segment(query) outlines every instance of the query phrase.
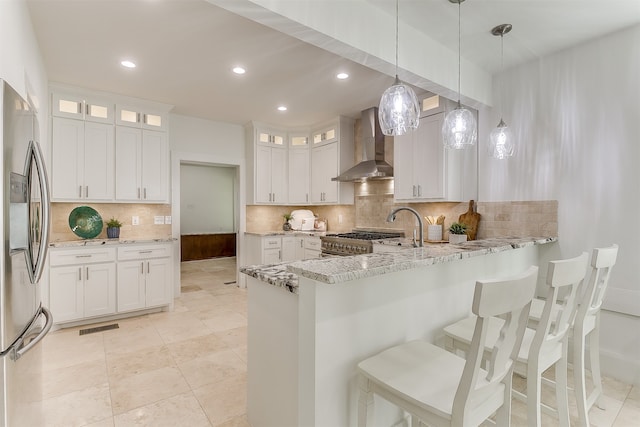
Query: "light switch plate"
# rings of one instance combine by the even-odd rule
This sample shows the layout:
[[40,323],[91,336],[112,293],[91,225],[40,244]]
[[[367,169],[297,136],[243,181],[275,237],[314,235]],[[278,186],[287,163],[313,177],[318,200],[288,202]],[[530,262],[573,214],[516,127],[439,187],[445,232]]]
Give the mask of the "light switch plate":
[[165,216],[164,219],[165,224],[172,224],[172,217],[170,216]]
[[157,225],[161,225],[165,223],[164,218],[164,216],[154,216],[154,224]]
[[131,222],[133,226],[138,225],[139,225],[139,216],[132,216],[132,222]]

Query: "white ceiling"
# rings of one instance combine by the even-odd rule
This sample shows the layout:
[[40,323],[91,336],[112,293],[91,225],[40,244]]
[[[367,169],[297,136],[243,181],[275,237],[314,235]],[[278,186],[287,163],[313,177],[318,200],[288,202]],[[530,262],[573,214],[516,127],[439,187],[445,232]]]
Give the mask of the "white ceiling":
[[[27,0],[33,23],[50,81],[135,97],[173,105],[175,113],[218,121],[242,124],[254,120],[285,126],[304,126],[340,115],[358,117],[361,110],[377,104],[381,94],[394,80],[390,77],[200,0]],[[470,0],[462,4],[462,56],[491,73],[499,67],[499,38],[489,35],[490,28],[501,23],[512,23],[515,29],[505,39],[505,66],[518,64],[640,22],[640,0]],[[400,0],[400,19],[457,53],[457,6],[446,0]],[[390,20],[395,16],[395,2],[391,0],[364,0],[390,14]],[[139,64],[135,70],[123,69],[118,61],[130,57]],[[249,70],[242,76],[234,75],[229,70],[239,63]],[[338,81],[334,75],[343,70],[351,75],[347,81]],[[285,113],[277,112],[276,107],[283,104],[289,108]]]

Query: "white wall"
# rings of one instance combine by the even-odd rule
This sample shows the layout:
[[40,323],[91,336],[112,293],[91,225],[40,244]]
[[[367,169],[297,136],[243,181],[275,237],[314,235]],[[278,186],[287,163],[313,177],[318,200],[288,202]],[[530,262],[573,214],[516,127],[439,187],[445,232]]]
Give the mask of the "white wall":
[[25,0],[1,0],[0,5],[0,78],[6,81],[24,98],[30,97],[37,110],[40,130],[40,141],[45,159],[48,159],[49,148],[48,125],[48,110],[47,93],[48,81],[42,58],[30,18]]
[[490,159],[485,155],[489,131],[499,122],[499,104],[480,124],[480,167],[479,200],[486,201],[558,199],[559,203],[559,239],[562,257],[570,257],[593,248],[617,243],[620,247],[617,264],[612,274],[604,307],[628,314],[605,311],[602,317],[601,351],[605,373],[640,385],[640,262],[640,251],[637,213],[640,209],[640,170],[638,166],[640,159],[640,25],[575,47],[507,71],[494,79],[494,99],[499,100],[499,87],[504,87],[503,118],[513,130],[518,142],[516,157],[505,161]]
[[234,196],[235,188],[234,184],[236,172],[234,168],[203,165],[183,164],[180,171],[181,203],[181,234],[218,233],[235,233],[235,215]]

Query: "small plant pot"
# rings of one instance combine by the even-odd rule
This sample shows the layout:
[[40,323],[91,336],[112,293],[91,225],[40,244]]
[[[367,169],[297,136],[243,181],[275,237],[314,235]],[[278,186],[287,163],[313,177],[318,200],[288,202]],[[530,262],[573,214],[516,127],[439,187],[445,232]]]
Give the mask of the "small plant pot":
[[119,238],[120,230],[120,228],[118,227],[107,227],[107,237],[110,238]]
[[465,234],[449,234],[449,243],[459,243],[466,242],[467,240],[467,235]]
[[290,223],[289,222],[285,222],[282,227],[283,229],[283,231],[291,231],[292,228]]

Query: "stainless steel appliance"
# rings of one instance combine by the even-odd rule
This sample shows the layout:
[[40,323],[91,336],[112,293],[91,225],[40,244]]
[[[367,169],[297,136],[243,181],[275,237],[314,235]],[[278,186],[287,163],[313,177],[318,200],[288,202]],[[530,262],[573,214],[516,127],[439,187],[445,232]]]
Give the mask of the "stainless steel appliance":
[[371,253],[373,252],[373,246],[374,242],[386,239],[397,239],[405,236],[403,232],[387,232],[364,230],[355,230],[351,232],[336,234],[331,234],[321,237],[321,250],[322,256],[331,256],[333,255],[344,256]]
[[0,374],[3,384],[0,394],[2,402],[0,406],[0,426],[43,425],[38,416],[41,396],[40,389],[40,349],[37,345],[52,327],[52,315],[41,305],[41,292],[39,283],[47,253],[49,225],[49,192],[43,158],[38,142],[38,126],[35,114],[29,103],[25,100],[4,81],[0,79],[1,113],[2,159],[3,167],[2,180],[3,209],[0,218],[4,240],[0,262]]

